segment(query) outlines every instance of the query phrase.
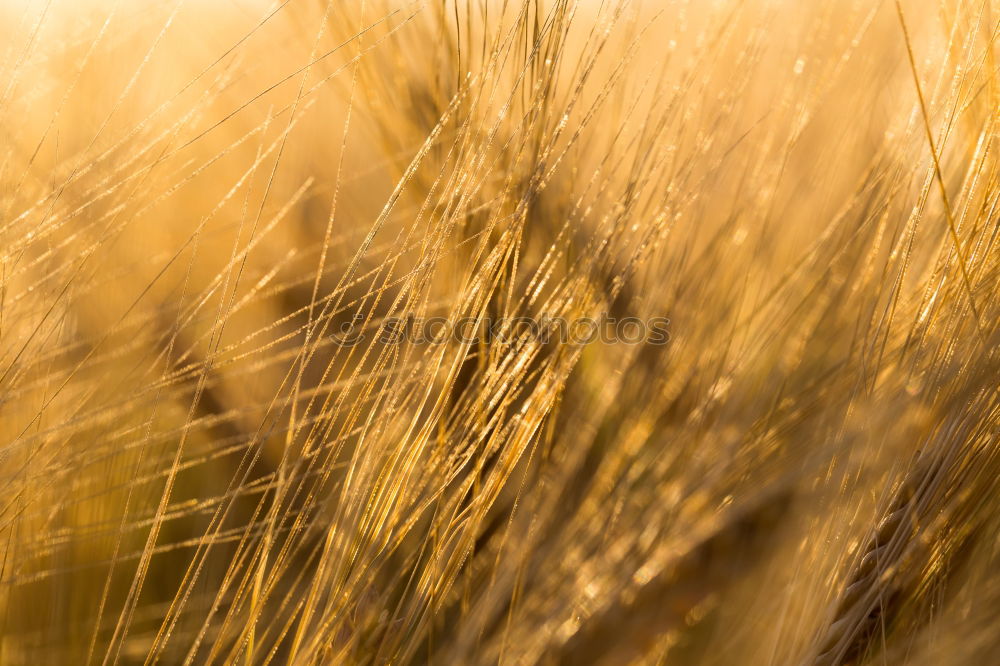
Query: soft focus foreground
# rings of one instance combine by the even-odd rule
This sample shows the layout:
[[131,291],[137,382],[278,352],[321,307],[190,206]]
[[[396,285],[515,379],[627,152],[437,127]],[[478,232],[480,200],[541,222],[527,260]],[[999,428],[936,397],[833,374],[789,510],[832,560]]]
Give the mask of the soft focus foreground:
[[[803,664],[986,664],[1000,654],[999,445],[1000,186],[996,0],[578,2],[574,0],[382,0],[254,2],[8,0],[0,12],[0,664]],[[601,318],[670,321],[659,340],[550,338],[524,322]],[[437,319],[488,332],[431,341],[385,335],[388,322]]]

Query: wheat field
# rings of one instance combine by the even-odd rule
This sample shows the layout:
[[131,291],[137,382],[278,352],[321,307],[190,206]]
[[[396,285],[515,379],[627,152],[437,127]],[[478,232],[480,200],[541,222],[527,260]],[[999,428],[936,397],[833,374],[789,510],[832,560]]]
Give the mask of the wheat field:
[[0,664],[384,664],[969,665],[1000,664],[1000,77],[998,0],[6,0],[0,1]]

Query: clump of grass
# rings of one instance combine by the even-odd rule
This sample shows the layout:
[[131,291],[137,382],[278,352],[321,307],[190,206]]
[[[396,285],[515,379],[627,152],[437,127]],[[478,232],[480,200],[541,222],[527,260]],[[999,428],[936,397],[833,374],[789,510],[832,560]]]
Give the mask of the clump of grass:
[[[996,504],[998,401],[998,178],[995,2],[857,3],[848,0],[709,2],[382,0],[215,3],[17,0],[0,7],[0,536],[0,664],[391,663],[978,664],[997,652]],[[659,322],[661,336],[568,336],[551,322]],[[462,336],[388,336],[401,321],[459,326]]]

